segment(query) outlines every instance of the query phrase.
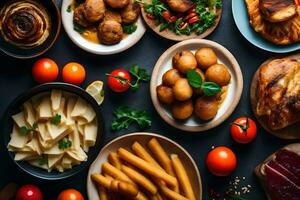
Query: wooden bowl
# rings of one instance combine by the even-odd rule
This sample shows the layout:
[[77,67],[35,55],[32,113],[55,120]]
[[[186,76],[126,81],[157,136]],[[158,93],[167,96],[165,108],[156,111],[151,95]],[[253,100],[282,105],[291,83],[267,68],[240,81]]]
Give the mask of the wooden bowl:
[[[222,13],[222,8],[217,10],[217,17],[213,26],[208,29],[203,33],[199,35],[195,34],[197,33],[193,33],[190,35],[176,35],[173,31],[169,30],[160,31],[159,28],[160,30],[159,26],[156,25],[154,20],[148,18],[147,15],[142,5],[142,14],[143,18],[146,23],[154,32],[163,37],[170,40],[177,41],[182,41],[190,39],[197,38],[201,39],[206,37],[212,33],[218,25],[221,19]],[[153,1],[151,0],[144,0],[143,2],[147,3],[151,3]]]
[[[292,125],[279,130],[273,130],[269,128],[268,128],[267,124],[266,119],[265,117],[258,116],[256,111],[257,101],[257,94],[258,80],[259,72],[261,67],[267,64],[276,58],[272,58],[264,62],[258,69],[253,77],[250,89],[250,98],[252,110],[257,120],[265,130],[273,135],[282,139],[300,139],[300,135],[299,133],[300,127],[300,123],[296,123]],[[300,63],[300,54],[296,54],[285,57],[286,58],[290,58],[298,60]],[[283,57],[278,57],[278,58],[282,58]]]
[[196,200],[202,200],[202,188],[201,177],[195,162],[189,153],[185,149],[175,142],[163,136],[152,133],[145,133],[133,133],[124,135],[113,140],[103,147],[96,159],[90,167],[88,174],[87,181],[87,189],[88,199],[99,200],[99,197],[96,185],[94,183],[91,179],[91,174],[96,173],[101,173],[101,167],[104,162],[107,162],[107,157],[111,152],[115,152],[121,147],[130,150],[133,143],[137,140],[142,146],[146,147],[147,142],[153,138],[156,138],[165,149],[168,154],[174,153],[178,155],[183,163],[190,178],[191,183],[196,196]]
[[[162,118],[170,125],[174,127],[185,131],[194,132],[199,132],[214,128],[219,125],[229,117],[235,109],[239,102],[242,93],[243,87],[243,79],[239,64],[231,53],[224,47],[219,44],[212,41],[200,39],[193,39],[181,42],[173,46],[163,53],[157,62],[153,71],[150,85],[150,89],[152,101],[157,111]],[[209,121],[201,121],[195,118],[197,117],[192,117],[185,121],[180,121],[173,118],[169,109],[164,105],[160,103],[157,97],[156,87],[162,83],[162,77],[165,72],[172,68],[172,57],[178,52],[185,50],[189,50],[193,51],[193,52],[202,47],[208,47],[213,49],[216,54],[218,58],[218,63],[222,63],[226,65],[231,75],[231,81],[228,88],[227,96],[222,104],[219,109],[218,113],[215,118]]]

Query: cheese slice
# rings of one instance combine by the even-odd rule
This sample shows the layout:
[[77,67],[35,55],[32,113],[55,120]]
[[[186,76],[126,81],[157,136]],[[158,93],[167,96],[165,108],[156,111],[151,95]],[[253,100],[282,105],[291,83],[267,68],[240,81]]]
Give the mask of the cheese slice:
[[56,170],[62,173],[63,171],[64,173],[64,168],[59,164],[58,163],[55,167]]
[[14,160],[18,161],[25,160],[30,160],[37,159],[39,157],[36,153],[32,152],[16,152],[15,155]]
[[93,123],[86,124],[84,128],[84,142],[90,146],[94,146],[97,138],[97,132],[98,130],[97,123],[93,122]]
[[[38,123],[38,127],[37,130],[43,141],[47,141],[51,140],[51,137],[49,132],[47,128],[47,124],[45,123]],[[51,122],[46,122],[49,123]]]
[[76,122],[75,121],[72,117],[71,114],[77,101],[77,99],[73,97],[70,97],[67,102],[67,106],[66,119],[67,117],[66,122],[66,124],[68,125],[72,125]]
[[72,149],[77,150],[80,148],[80,136],[77,128],[74,124],[74,126],[72,126],[73,132],[70,133],[69,138],[72,143]]
[[18,148],[10,146],[8,146],[8,151],[13,152],[32,152],[32,149],[26,146],[25,146],[22,148]]
[[69,128],[70,127],[63,124],[57,125],[56,125],[49,123],[47,123],[47,129],[49,132],[50,136],[52,139],[53,140],[57,140],[57,138],[62,138],[66,136],[70,131],[73,131]]
[[51,101],[50,101],[49,97],[44,97],[41,102],[39,106],[38,107],[38,115],[39,119],[48,119],[52,117]]
[[62,159],[63,155],[64,154],[61,154],[57,155],[48,155],[48,164],[49,168],[52,168]]
[[81,147],[80,149],[76,150],[77,151],[71,150],[67,151],[67,153],[70,157],[76,161],[82,162],[87,160],[87,156],[86,154],[82,149]]
[[79,117],[85,113],[87,108],[87,104],[83,99],[79,98],[78,98],[76,103],[71,113],[71,117]]
[[48,170],[49,168],[47,163],[45,163],[41,164],[40,159],[41,158],[39,158],[32,160],[28,161],[30,165],[31,164],[33,166]]
[[56,111],[54,112],[57,114],[61,116],[61,123],[66,123],[65,107],[66,99],[63,97],[62,97],[60,103],[59,109]]
[[88,123],[89,123],[95,119],[96,115],[96,114],[93,108],[89,105],[87,105],[87,107],[84,113],[81,115],[79,116],[81,117]]
[[35,116],[35,112],[33,107],[31,103],[29,102],[31,101],[28,101],[23,104],[24,108],[24,114],[26,122],[32,127],[37,120],[36,120]]
[[13,132],[11,134],[11,139],[8,145],[8,147],[20,148],[24,148],[29,139],[29,135],[24,135],[19,132],[19,128],[18,127],[14,125],[13,130]]
[[27,143],[25,147],[27,147],[31,149],[33,153],[34,152],[37,153],[39,155],[43,154],[42,153],[42,151],[40,147],[38,139],[35,137],[28,143]]
[[44,154],[51,155],[60,155],[64,154],[64,151],[60,149],[59,148],[58,144],[56,144],[51,148],[49,149],[44,151]]
[[61,163],[62,167],[66,169],[71,169],[72,167],[72,159],[66,156],[64,156]]
[[23,110],[22,112],[21,112],[17,114],[12,116],[12,117],[14,121],[17,125],[19,127],[23,127],[23,126],[27,127],[26,125],[26,121]]
[[52,110],[54,111],[58,111],[60,108],[62,96],[62,92],[61,90],[57,90],[53,89],[51,92],[51,100]]

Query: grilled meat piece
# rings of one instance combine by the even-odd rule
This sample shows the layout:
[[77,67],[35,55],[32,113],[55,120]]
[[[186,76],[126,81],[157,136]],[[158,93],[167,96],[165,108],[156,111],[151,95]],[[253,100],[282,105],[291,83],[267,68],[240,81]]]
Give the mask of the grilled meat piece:
[[105,12],[105,4],[103,0],[86,0],[84,4],[84,15],[86,20],[92,23],[98,22],[102,20],[104,16]]
[[106,9],[104,20],[105,21],[107,21],[112,20],[117,22],[121,24],[122,23],[122,19],[120,13],[111,9]]
[[90,22],[85,18],[84,13],[84,5],[83,4],[79,5],[79,6],[75,8],[74,13],[73,19],[75,23],[76,23],[82,26],[83,27],[89,27],[91,24],[91,22]]
[[130,2],[125,8],[121,10],[122,23],[123,22],[125,24],[131,24],[137,21],[138,18],[141,12],[141,8],[139,3],[135,2]]
[[194,3],[190,0],[166,0],[166,1],[171,9],[176,12],[184,13],[185,12],[192,8],[194,5]]
[[114,20],[105,20],[99,25],[98,30],[98,38],[100,39],[101,43],[109,45],[116,44],[120,42],[122,40],[123,36],[123,30],[121,24]]
[[300,64],[298,61],[291,59],[276,59],[263,66],[260,70],[258,81],[258,100],[256,110],[257,115],[266,118],[267,125],[270,129],[275,130],[281,129],[300,121]]
[[260,10],[262,13],[265,19],[271,22],[282,22],[287,20],[291,18],[297,14],[297,6],[295,2],[295,0],[260,0],[259,3]]

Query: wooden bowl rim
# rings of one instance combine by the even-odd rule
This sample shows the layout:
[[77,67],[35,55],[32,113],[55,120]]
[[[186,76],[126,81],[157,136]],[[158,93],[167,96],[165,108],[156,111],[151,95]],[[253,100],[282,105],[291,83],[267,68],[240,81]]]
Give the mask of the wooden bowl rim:
[[[256,111],[257,99],[258,76],[261,68],[261,67],[267,64],[276,59],[289,58],[295,58],[300,60],[300,53],[295,53],[297,54],[291,54],[287,56],[285,55],[276,56],[269,59],[262,63],[257,70],[254,75],[250,86],[250,98],[251,108],[257,120],[264,129],[269,133],[279,138],[289,140],[300,139],[300,135],[298,129],[295,128],[295,126],[300,127],[300,123],[297,123],[279,130],[273,130],[269,128],[268,127],[265,121],[264,117],[262,117],[258,116]],[[298,138],[295,133],[298,133]]]
[[[201,39],[191,39],[176,44],[168,49],[161,55],[156,64],[153,70],[150,85],[150,90],[152,102],[156,110],[161,117],[170,125],[178,129],[189,132],[200,132],[208,130],[213,128],[219,125],[225,121],[233,112],[237,106],[240,100],[242,94],[243,88],[243,78],[241,70],[239,65],[237,61],[233,55],[223,46],[215,42],[209,40]],[[174,51],[178,48],[187,45],[191,45],[189,44],[194,44],[205,45],[209,47],[213,47],[223,54],[225,58],[227,58],[231,65],[232,66],[233,72],[236,78],[236,89],[234,97],[231,104],[228,108],[225,114],[215,121],[215,122],[199,126],[188,126],[178,122],[178,121],[173,118],[169,117],[165,110],[164,106],[160,103],[157,97],[156,89],[157,85],[157,78],[159,73],[162,69],[164,60]]]
[[[145,22],[155,33],[167,39],[175,41],[182,41],[190,39],[197,38],[201,39],[206,37],[212,33],[217,27],[219,24],[221,20],[222,16],[223,7],[219,9],[217,9],[217,17],[214,25],[208,29],[203,33],[199,35],[195,34],[197,33],[193,33],[190,35],[176,35],[174,32],[166,30],[162,31],[159,31],[159,26],[156,26],[153,20],[147,18],[147,14],[145,11],[143,5],[142,7],[142,15]],[[150,0],[146,0],[147,3]]]
[[113,139],[106,144],[100,151],[98,155],[94,161],[90,166],[88,173],[87,180],[87,194],[89,199],[91,199],[90,194],[91,187],[95,187],[92,180],[90,178],[92,173],[92,169],[95,164],[96,164],[97,160],[101,158],[101,155],[103,152],[105,150],[112,144],[125,138],[131,137],[134,136],[150,136],[166,141],[175,146],[183,153],[192,164],[195,171],[196,172],[197,180],[199,183],[199,193],[200,195],[199,200],[202,200],[203,192],[202,181],[199,169],[196,163],[190,153],[184,148],[179,144],[171,139],[170,139],[166,137],[155,133],[145,132],[133,132],[135,133],[131,133],[123,135]]

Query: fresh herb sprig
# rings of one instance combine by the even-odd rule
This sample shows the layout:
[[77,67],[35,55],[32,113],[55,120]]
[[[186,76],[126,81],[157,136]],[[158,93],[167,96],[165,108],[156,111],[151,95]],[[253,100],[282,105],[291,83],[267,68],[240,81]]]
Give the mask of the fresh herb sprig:
[[128,25],[123,25],[122,27],[124,32],[128,34],[130,34],[134,33],[137,29],[137,25],[135,24],[132,24]]
[[31,133],[37,129],[38,128],[38,124],[36,123],[34,123],[31,128],[30,126],[29,128],[25,126],[20,127],[20,129],[19,130],[22,135],[27,135]]
[[194,70],[189,70],[187,73],[187,78],[189,83],[192,87],[198,89],[196,88],[201,88],[204,94],[204,95],[209,96],[214,96],[219,93],[221,92],[221,87],[215,83],[211,82],[203,82],[202,77]]
[[52,117],[50,121],[51,123],[52,124],[57,126],[58,125],[61,123],[61,115],[57,114],[56,115]]
[[72,142],[67,138],[63,138],[63,139],[59,141],[58,145],[59,149],[64,150],[70,148],[72,146]]
[[151,119],[149,115],[146,111],[142,110],[139,110],[127,107],[128,106],[122,106],[118,108],[117,108],[115,112],[114,113],[115,119],[112,121],[111,126],[112,130],[117,131],[117,130],[126,129],[132,124],[135,123],[137,123],[141,129],[152,126],[151,125]]

